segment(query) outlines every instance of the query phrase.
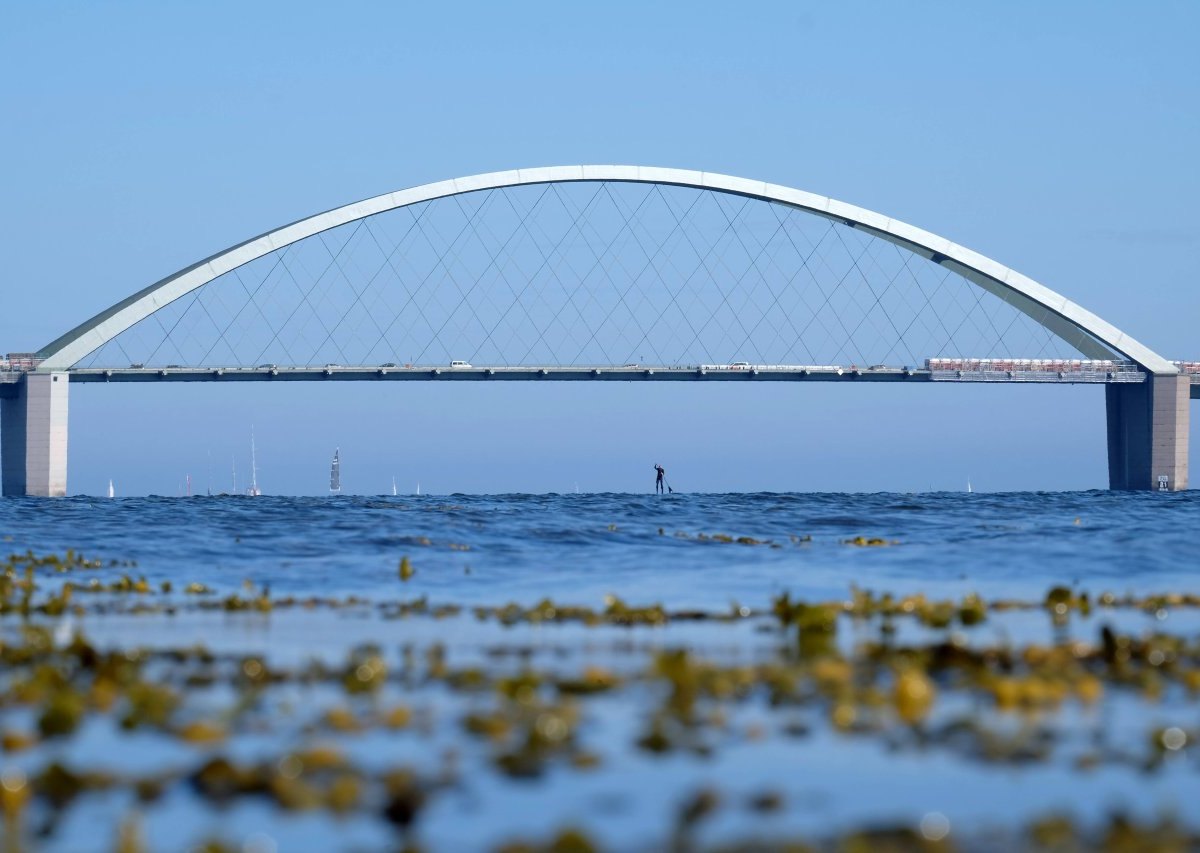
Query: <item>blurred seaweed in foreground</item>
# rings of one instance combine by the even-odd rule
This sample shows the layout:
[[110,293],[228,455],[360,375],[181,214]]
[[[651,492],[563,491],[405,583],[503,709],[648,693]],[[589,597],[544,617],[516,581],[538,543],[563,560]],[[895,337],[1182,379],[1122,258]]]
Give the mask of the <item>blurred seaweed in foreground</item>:
[[[274,596],[261,584],[218,593],[195,581],[153,586],[121,564],[104,564],[71,552],[62,557],[14,554],[0,569],[0,797],[8,849],[71,849],[81,840],[70,816],[94,803],[121,804],[107,829],[114,851],[202,845],[201,850],[244,849],[244,840],[222,840],[222,816],[249,802],[269,806],[261,830],[269,836],[302,815],[327,821],[321,846],[339,846],[341,827],[358,827],[413,850],[429,843],[440,804],[478,803],[507,788],[541,790],[543,811],[571,828],[512,836],[500,827],[478,836],[479,845],[503,850],[696,849],[729,850],[1187,850],[1200,844],[1192,817],[1011,815],[998,803],[986,820],[955,818],[955,804],[905,821],[878,819],[850,829],[837,820],[802,831],[787,826],[789,814],[813,822],[780,764],[755,775],[721,770],[735,756],[804,748],[829,761],[851,745],[867,745],[881,755],[956,762],[975,768],[1048,768],[1047,778],[1112,771],[1134,780],[1174,772],[1194,786],[1199,770],[1200,641],[1194,630],[1173,631],[1171,614],[1196,611],[1200,598],[1187,593],[1127,596],[1056,586],[1032,600],[938,599],[854,589],[843,600],[805,601],[783,594],[762,605],[709,610],[629,603],[614,594],[598,607],[551,601],[466,607],[417,597],[385,599]],[[172,639],[184,619],[218,629],[249,620],[261,627],[284,617],[326,637],[351,620],[368,620],[377,642],[322,646],[301,662]],[[619,811],[580,814],[564,795],[583,781],[612,770],[656,809],[657,819],[637,837],[624,836]],[[183,805],[218,829],[202,837],[148,837],[156,810]],[[696,789],[692,783],[639,787],[638,776],[681,757],[726,783]],[[112,640],[107,625],[132,621],[138,642]],[[1016,639],[1022,632],[1015,620],[1037,620],[1044,638]],[[819,764],[810,764],[803,784],[820,787]],[[406,584],[416,573],[406,557],[398,574]]]

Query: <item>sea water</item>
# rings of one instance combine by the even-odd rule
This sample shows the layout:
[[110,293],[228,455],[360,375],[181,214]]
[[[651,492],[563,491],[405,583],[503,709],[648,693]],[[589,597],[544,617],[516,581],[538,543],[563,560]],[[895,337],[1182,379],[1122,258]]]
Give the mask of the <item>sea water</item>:
[[[284,685],[216,744],[186,744],[98,716],[72,735],[3,757],[31,779],[52,760],[126,776],[160,772],[182,779],[214,754],[248,762],[319,742],[333,745],[364,774],[406,767],[432,783],[407,839],[432,849],[489,849],[512,839],[546,840],[566,827],[578,827],[602,847],[625,849],[740,843],[751,837],[829,839],[865,826],[946,821],[958,838],[1011,829],[1053,813],[1088,826],[1119,810],[1148,819],[1166,812],[1195,827],[1194,801],[1200,790],[1200,705],[1173,682],[1150,699],[1138,689],[1110,689],[1097,705],[1072,704],[996,718],[997,730],[1040,728],[1056,741],[1049,758],[994,761],[954,738],[951,723],[996,715],[980,695],[940,683],[935,715],[917,727],[873,730],[835,725],[820,701],[781,708],[760,690],[706,705],[704,744],[660,752],[637,746],[665,700],[662,685],[638,677],[671,650],[733,668],[794,657],[794,638],[772,613],[777,601],[840,602],[864,592],[960,601],[966,596],[1039,605],[992,615],[979,626],[893,625],[890,642],[952,642],[964,646],[1096,643],[1104,627],[1142,637],[1168,630],[1180,643],[1180,659],[1195,657],[1200,610],[1152,606],[1074,611],[1066,619],[1040,608],[1051,588],[1144,601],[1151,595],[1200,593],[1200,493],[1086,493],[751,494],[602,494],[0,499],[0,552],[45,554],[81,553],[106,565],[62,577],[81,584],[143,579],[153,594],[75,593],[78,613],[29,617],[66,635],[77,631],[100,649],[206,649],[218,656],[254,656],[269,667],[339,666],[358,649],[372,647],[390,674],[369,702],[324,686]],[[134,814],[152,849],[181,849],[211,838],[245,849],[371,849],[395,843],[397,831],[370,802],[344,816],[281,808],[268,797],[247,797],[216,807],[183,782],[144,804],[121,789],[84,797],[55,814],[39,838],[47,849],[111,850],[121,817]],[[498,678],[528,671],[568,674],[595,667],[629,680],[629,687],[580,701],[570,738],[599,761],[587,771],[550,759],[528,775],[498,771],[500,742],[464,735],[467,719],[493,708],[493,695],[417,672],[410,659],[431,654],[446,666]],[[677,617],[659,625],[491,618],[488,608],[533,606],[560,608],[661,607]],[[389,702],[415,711],[418,730],[321,728],[322,710],[345,703],[364,719]],[[1177,757],[1147,772],[1144,746],[1165,726],[1193,738]],[[718,804],[681,837],[681,815],[697,791],[714,790]],[[32,730],[37,711],[10,702],[0,712],[5,730]],[[877,635],[877,625],[840,628],[836,642],[845,654]],[[227,714],[236,697],[214,688],[197,699],[198,713]],[[263,611],[220,604],[269,599],[313,602]],[[0,621],[7,642],[18,636],[26,621],[11,612]],[[1104,760],[1088,770],[1097,737],[1107,743]],[[746,804],[768,795],[784,805],[759,810]],[[56,575],[39,568],[51,589]]]
[[[249,579],[280,592],[396,596],[395,565],[401,554],[420,555],[420,592],[462,602],[561,598],[594,603],[609,592],[637,601],[661,600],[674,606],[722,606],[734,601],[761,606],[781,590],[804,596],[843,596],[852,584],[891,591],[976,592],[992,595],[1040,595],[1048,585],[1086,581],[1089,586],[1141,592],[1193,585],[1200,560],[1200,493],[1081,493],[737,494],[596,494],[261,497],[3,499],[0,503],[0,531],[8,550],[60,551],[69,547],[105,558],[137,561],[140,573],[155,581],[183,577],[230,589]],[[724,549],[696,538],[699,533],[770,540],[789,547]],[[840,543],[859,535],[899,541],[904,547],[861,550],[843,548]],[[812,537],[801,549],[790,537]]]

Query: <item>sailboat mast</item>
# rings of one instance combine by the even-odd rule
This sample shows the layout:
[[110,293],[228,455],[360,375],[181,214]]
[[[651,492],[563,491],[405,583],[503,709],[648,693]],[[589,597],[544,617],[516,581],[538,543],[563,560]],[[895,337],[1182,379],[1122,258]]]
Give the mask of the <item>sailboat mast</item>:
[[260,496],[261,492],[257,484],[256,448],[255,444],[254,431],[252,426],[251,435],[251,448],[252,470],[252,482],[247,494],[253,496]]

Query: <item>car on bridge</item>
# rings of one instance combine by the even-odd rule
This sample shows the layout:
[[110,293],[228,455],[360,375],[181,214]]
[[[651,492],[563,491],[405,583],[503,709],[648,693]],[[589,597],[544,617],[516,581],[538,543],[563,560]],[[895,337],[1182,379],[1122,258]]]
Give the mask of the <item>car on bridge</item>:
[[452,360],[450,363],[450,369],[468,369],[472,368],[472,365],[466,361],[460,360]]

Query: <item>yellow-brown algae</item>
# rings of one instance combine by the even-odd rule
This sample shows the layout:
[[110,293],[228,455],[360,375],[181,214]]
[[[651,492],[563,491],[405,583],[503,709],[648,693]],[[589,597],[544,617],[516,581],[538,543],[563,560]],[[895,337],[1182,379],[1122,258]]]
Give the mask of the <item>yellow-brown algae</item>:
[[878,537],[865,537],[860,535],[850,539],[842,540],[842,544],[850,545],[860,547],[882,547],[900,544],[897,540],[889,540]]
[[0,736],[0,747],[6,752],[20,752],[35,746],[38,742],[37,738],[32,734],[20,731],[9,729],[5,729]]
[[411,724],[413,717],[412,710],[406,706],[396,706],[386,711],[382,716],[382,722],[384,726],[390,729],[397,730],[406,728]]
[[14,828],[19,826],[20,819],[30,795],[30,791],[25,772],[17,767],[11,766],[5,768],[0,774],[0,809],[4,816],[6,828]]
[[896,675],[893,690],[893,701],[897,714],[902,721],[909,724],[917,724],[927,716],[936,699],[936,689],[932,681],[923,672],[911,667],[904,669]]
[[338,813],[345,813],[354,810],[359,804],[362,794],[362,786],[358,779],[350,774],[339,774],[331,782],[326,795],[326,801],[329,808]]
[[220,742],[226,739],[228,733],[224,726],[207,720],[195,720],[184,725],[177,730],[177,736],[184,742],[200,745],[209,745]]
[[[24,564],[0,586],[11,613],[28,612],[29,622],[13,620],[0,646],[5,672],[3,704],[29,716],[8,718],[0,742],[7,751],[26,750],[36,762],[54,740],[69,750],[82,724],[105,719],[204,749],[251,732],[324,736],[337,741],[356,732],[414,729],[406,743],[431,738],[450,724],[416,692],[432,688],[455,697],[448,716],[481,741],[485,769],[516,777],[536,776],[550,767],[586,769],[612,757],[587,741],[607,703],[651,695],[635,744],[654,753],[680,749],[706,756],[749,740],[830,727],[848,737],[885,739],[894,748],[942,749],[978,762],[1031,762],[1060,757],[1067,767],[1134,766],[1150,772],[1163,762],[1189,761],[1199,732],[1170,717],[1200,684],[1200,646],[1170,620],[1142,620],[1154,627],[1131,630],[1113,616],[1116,609],[1157,614],[1197,605],[1195,597],[1180,593],[1090,597],[1086,591],[1063,585],[1034,600],[987,601],[980,595],[934,601],[920,594],[896,596],[855,589],[842,601],[775,599],[771,612],[735,606],[708,611],[628,604],[614,594],[600,610],[544,599],[531,606],[477,607],[479,618],[507,624],[573,623],[598,626],[666,625],[673,620],[706,619],[714,627],[731,618],[755,619],[764,642],[749,659],[720,648],[702,653],[672,629],[643,644],[639,637],[614,643],[617,657],[594,663],[592,639],[582,660],[570,648],[503,642],[487,649],[483,661],[459,662],[457,644],[403,642],[401,664],[381,647],[358,646],[340,663],[283,667],[258,656],[215,655],[201,648],[96,648],[70,620],[44,618],[77,605],[45,566],[32,576]],[[255,764],[234,764],[219,758],[146,777],[89,774],[60,764],[27,784],[38,797],[64,804],[109,786],[150,802],[186,778],[209,800],[261,795],[286,808],[366,813],[403,825],[458,772],[443,776],[432,787],[411,774],[387,777],[364,772],[338,754],[325,763],[300,751]],[[1129,750],[1094,744],[1081,754],[1058,742],[1048,727],[1069,724],[1082,705],[1100,708],[1085,718],[1102,725],[1111,694],[1144,708],[1161,701],[1160,722]],[[462,608],[421,599],[365,603],[346,598],[277,599],[250,584],[236,595],[239,607],[359,608],[384,618],[454,617]],[[1015,642],[996,636],[1007,627],[1006,612],[1031,609],[1075,619],[1068,631],[1041,642]],[[126,593],[153,600],[159,589],[137,594],[138,581],[95,579],[97,591],[115,596],[86,604],[89,613],[138,613]],[[288,685],[327,689],[326,698],[297,714]],[[236,699],[225,709],[211,707],[203,695],[233,687]],[[990,707],[973,718],[952,718],[954,707],[982,700]],[[224,609],[226,598],[183,604],[195,614]],[[911,631],[888,635],[885,626],[906,621]],[[41,737],[23,734],[38,719],[45,721]],[[1100,602],[1093,623],[1083,618],[1093,601]],[[968,630],[991,618],[998,628]],[[258,717],[259,706],[277,713]]]

